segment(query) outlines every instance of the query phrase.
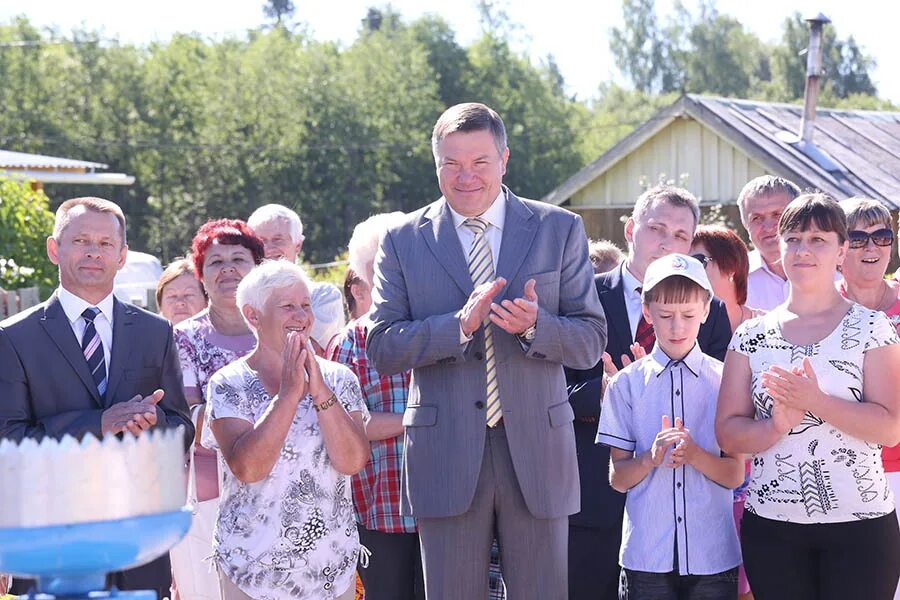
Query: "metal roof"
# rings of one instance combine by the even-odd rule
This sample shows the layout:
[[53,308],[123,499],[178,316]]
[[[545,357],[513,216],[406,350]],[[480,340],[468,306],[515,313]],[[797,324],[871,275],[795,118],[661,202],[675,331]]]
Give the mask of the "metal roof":
[[42,155],[0,150],[0,169],[80,169],[91,170],[108,168],[107,164]]
[[798,141],[792,134],[798,132],[803,106],[695,95],[684,95],[672,105],[662,110],[594,161],[545,196],[544,201],[560,205],[678,117],[690,117],[708,127],[764,166],[768,171],[791,179],[803,188],[816,188],[840,199],[857,195],[879,200],[894,211],[900,206],[900,112],[825,109],[817,109],[812,144]]

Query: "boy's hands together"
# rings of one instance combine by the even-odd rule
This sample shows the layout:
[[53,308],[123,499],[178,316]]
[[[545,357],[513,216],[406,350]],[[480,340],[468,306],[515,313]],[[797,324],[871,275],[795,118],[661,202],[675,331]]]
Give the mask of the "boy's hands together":
[[[676,417],[674,426],[667,415],[662,415],[661,431],[656,436],[650,451],[650,460],[653,467],[660,467],[665,463],[666,468],[677,468],[686,464],[692,464],[702,449],[694,443],[689,430],[684,426],[680,417]],[[673,449],[666,461],[666,455],[669,448]]]

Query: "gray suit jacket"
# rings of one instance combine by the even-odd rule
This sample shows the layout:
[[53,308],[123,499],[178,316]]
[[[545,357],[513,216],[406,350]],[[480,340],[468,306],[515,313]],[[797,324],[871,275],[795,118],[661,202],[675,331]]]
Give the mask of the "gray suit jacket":
[[0,323],[0,437],[18,441],[26,437],[39,439],[45,436],[60,438],[66,434],[79,438],[89,433],[101,436],[101,413],[112,404],[129,400],[137,394],[148,395],[158,388],[166,394],[157,406],[158,427],[183,426],[186,445],[192,440],[194,432],[184,394],[181,370],[170,324],[162,318],[134,306],[114,300],[113,339],[105,401],[101,400],[73,331],[55,293],[48,301]]
[[[402,487],[403,513],[418,517],[442,517],[462,514],[469,509],[481,468],[486,433],[484,339],[481,329],[467,345],[460,344],[458,313],[473,289],[467,263],[444,198],[410,215],[404,223],[387,232],[376,259],[373,323],[367,338],[367,353],[377,372],[386,375],[412,369],[411,393],[403,421],[406,433]],[[567,398],[563,365],[584,370],[598,362],[606,339],[605,318],[594,288],[585,232],[580,217],[557,207],[518,198],[506,189],[506,216],[496,274],[508,280],[496,301],[522,296],[526,280],[535,278],[539,304],[536,338],[526,349],[516,337],[494,327],[494,337],[503,420],[517,478],[530,513],[537,518],[562,517],[579,511],[579,484],[572,423],[574,416]]]

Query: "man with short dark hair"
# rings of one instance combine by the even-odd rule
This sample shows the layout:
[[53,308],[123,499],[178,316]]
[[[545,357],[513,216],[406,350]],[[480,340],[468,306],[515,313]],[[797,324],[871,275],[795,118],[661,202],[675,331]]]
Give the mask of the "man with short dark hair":
[[[645,271],[654,260],[675,253],[688,254],[701,212],[696,198],[687,190],[672,186],[656,186],[642,193],[623,229],[629,253],[618,267],[595,277],[596,289],[608,320],[608,340],[603,359],[589,370],[566,370],[569,398],[576,416],[574,425],[580,472],[582,511],[569,519],[569,571],[571,600],[616,600],[618,596],[619,554],[625,496],[613,490],[608,481],[609,447],[594,444],[604,389],[604,368],[612,373],[653,349],[656,331],[643,317],[641,293]],[[703,352],[720,360],[724,358],[731,335],[730,323],[721,300],[713,299],[708,317],[698,333],[698,344]]]
[[[124,216],[117,204],[98,198],[76,198],[65,202],[58,208],[53,234],[46,240],[49,259],[59,267],[59,286],[48,301],[0,323],[0,439],[51,438],[115,435],[141,435],[152,428],[182,426],[186,448],[195,435],[184,396],[181,371],[170,324],[160,317],[116,299],[112,293],[115,274],[124,265],[127,253]],[[155,589],[161,599],[171,585],[168,554],[148,565],[112,575],[111,582],[121,589]],[[24,593],[21,582],[17,585],[18,593]]]
[[381,375],[413,369],[409,402],[403,418],[406,438],[402,483],[403,513],[417,518],[423,558],[427,597],[432,600],[452,598],[485,599],[490,546],[495,532],[500,542],[503,574],[510,599],[561,600],[567,597],[567,516],[578,510],[578,481],[571,408],[566,399],[563,365],[586,368],[597,362],[605,342],[605,321],[592,284],[585,232],[580,217],[557,207],[519,198],[501,184],[509,155],[504,124],[496,112],[480,103],[451,106],[437,121],[431,138],[442,198],[411,215],[385,233],[376,259],[372,321],[367,340],[367,356]]

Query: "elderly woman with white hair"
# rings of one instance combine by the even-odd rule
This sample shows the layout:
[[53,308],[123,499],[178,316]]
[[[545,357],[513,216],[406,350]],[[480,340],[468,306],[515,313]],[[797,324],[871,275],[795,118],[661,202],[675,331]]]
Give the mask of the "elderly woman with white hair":
[[309,282],[302,268],[286,261],[268,261],[252,270],[237,287],[237,302],[258,343],[252,353],[225,366],[210,379],[203,446],[218,450],[223,461],[220,503],[215,529],[214,558],[218,568],[223,600],[270,599],[326,600],[352,598],[359,543],[353,517],[349,478],[364,466],[370,453],[364,425],[368,415],[356,377],[344,366],[316,357],[308,340],[314,318],[310,307]]

